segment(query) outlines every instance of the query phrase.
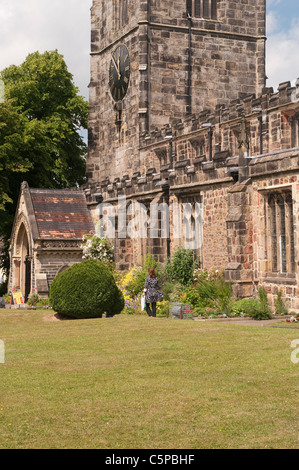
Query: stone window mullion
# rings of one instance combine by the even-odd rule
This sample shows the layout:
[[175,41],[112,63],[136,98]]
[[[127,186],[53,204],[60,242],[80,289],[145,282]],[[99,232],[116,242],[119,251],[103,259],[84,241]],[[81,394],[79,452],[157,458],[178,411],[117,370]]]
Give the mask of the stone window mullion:
[[280,231],[281,227],[281,223],[279,201],[279,196],[275,195],[275,215],[276,235],[276,248],[277,266],[276,268],[278,272],[281,272],[282,265],[281,252],[281,235]]
[[201,7],[202,0],[194,0],[194,16],[196,17],[200,17],[202,16]]
[[271,257],[270,256],[271,262],[271,271],[273,272],[277,271],[277,239],[276,218],[276,208],[275,197],[271,195],[268,202],[269,206],[269,219],[270,235],[269,239],[270,243]]
[[202,10],[202,16],[205,18],[210,18],[210,0],[201,0],[203,1]]
[[287,257],[287,272],[294,273],[295,271],[295,259],[294,240],[294,236],[293,213],[293,204],[291,195],[286,195],[285,200],[285,219],[286,235]]
[[269,272],[284,274],[293,274],[295,271],[295,254],[294,235],[293,204],[291,192],[285,191],[270,194],[267,199],[267,206],[265,212],[266,223],[265,224],[265,247],[265,255],[268,261],[267,266],[268,273]]
[[[186,9],[188,14],[189,12],[190,16],[193,16],[193,11],[192,6],[193,0],[186,0]],[[199,1],[201,0],[194,0],[198,2]]]
[[187,13],[188,11],[191,16],[193,16],[197,18],[204,18],[217,19],[217,0],[187,0],[186,3]]
[[216,20],[217,18],[217,0],[211,0],[211,18]]

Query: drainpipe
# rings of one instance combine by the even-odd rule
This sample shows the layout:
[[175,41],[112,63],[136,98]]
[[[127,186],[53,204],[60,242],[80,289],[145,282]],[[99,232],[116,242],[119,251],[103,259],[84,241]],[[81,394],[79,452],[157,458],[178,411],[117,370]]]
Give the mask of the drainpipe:
[[187,15],[189,26],[189,35],[188,42],[189,40],[188,47],[188,88],[187,95],[188,97],[187,114],[192,114],[192,97],[191,93],[192,77],[192,18],[189,12],[190,11],[187,11]]

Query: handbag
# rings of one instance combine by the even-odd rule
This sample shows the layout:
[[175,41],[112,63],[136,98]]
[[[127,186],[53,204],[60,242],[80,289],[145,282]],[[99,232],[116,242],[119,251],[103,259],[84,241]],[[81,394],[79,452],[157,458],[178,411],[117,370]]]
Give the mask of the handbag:
[[142,311],[146,310],[146,306],[145,297],[144,295],[142,296],[141,297],[141,311]]

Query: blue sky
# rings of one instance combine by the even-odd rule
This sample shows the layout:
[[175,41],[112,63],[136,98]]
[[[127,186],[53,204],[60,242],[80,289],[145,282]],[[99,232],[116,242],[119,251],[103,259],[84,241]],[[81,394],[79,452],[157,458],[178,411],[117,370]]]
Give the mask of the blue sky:
[[280,28],[284,30],[289,28],[292,22],[293,16],[296,15],[297,10],[297,17],[299,14],[299,9],[298,0],[267,0],[268,13],[272,12],[273,14],[277,15],[277,19],[279,19],[279,24]]
[[266,59],[267,69],[266,71],[268,78],[267,86],[273,86],[275,90],[279,83],[290,80],[293,84],[299,76],[299,0],[267,0],[267,36]]
[[[90,36],[90,8],[93,0],[0,0],[0,70],[12,64],[20,64],[30,52],[58,49],[64,56],[69,69],[73,73],[75,82],[84,97],[88,100],[89,66]],[[276,90],[279,83],[290,80],[293,84],[299,75],[299,0],[267,0],[267,66],[268,86],[272,86]]]

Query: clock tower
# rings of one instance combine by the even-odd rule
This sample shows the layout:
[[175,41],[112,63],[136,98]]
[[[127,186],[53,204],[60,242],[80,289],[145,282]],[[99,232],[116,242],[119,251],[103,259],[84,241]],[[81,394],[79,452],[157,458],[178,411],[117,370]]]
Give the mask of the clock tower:
[[259,95],[265,86],[265,22],[266,0],[93,0],[91,11],[91,76],[90,87],[89,148],[87,163],[87,174],[89,182],[96,185],[104,181],[114,182],[125,175],[131,178],[139,172],[143,173],[151,162],[145,162],[140,151],[140,135],[200,112],[208,108],[212,109],[221,104],[226,105],[247,95]]

